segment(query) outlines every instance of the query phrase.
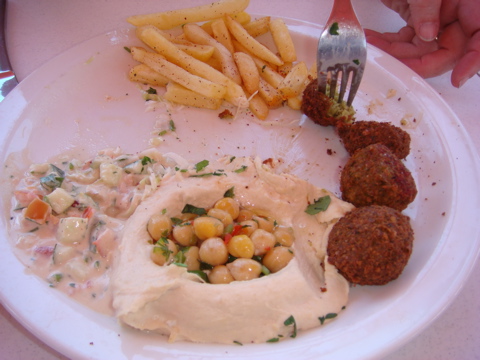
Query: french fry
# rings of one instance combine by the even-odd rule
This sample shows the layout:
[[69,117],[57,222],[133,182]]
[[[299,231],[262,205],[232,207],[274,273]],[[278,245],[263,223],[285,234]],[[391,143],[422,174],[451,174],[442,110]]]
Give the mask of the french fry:
[[261,77],[260,80],[259,89],[259,93],[266,104],[269,108],[276,108],[280,106],[283,102],[283,97],[281,93],[275,88],[272,86],[265,80]]
[[195,43],[205,45],[209,45],[214,47],[214,52],[213,57],[218,58],[222,66],[222,72],[229,78],[233,80],[236,84],[241,84],[241,78],[236,64],[234,60],[231,52],[224,46],[219,42],[205,32],[199,25],[195,24],[186,24],[183,28],[186,39]]
[[294,97],[299,95],[303,90],[304,85],[308,77],[309,71],[305,63],[303,62],[298,62],[287,75],[282,82],[277,88],[283,96],[285,98],[289,98]]
[[268,116],[269,112],[269,108],[266,103],[261,96],[258,93],[253,96],[249,96],[249,108],[254,115],[259,119],[261,120],[265,120]]
[[271,20],[269,24],[270,31],[274,40],[276,46],[281,58],[285,62],[296,62],[297,58],[295,47],[289,31],[284,21],[280,18],[276,18]]
[[222,99],[216,99],[204,96],[198,93],[192,91],[174,82],[170,82],[166,87],[166,91],[163,98],[174,103],[189,106],[214,110],[218,109],[222,103]]
[[225,96],[225,100],[238,107],[248,107],[248,101],[242,87],[227,77],[221,72],[215,69],[207,64],[196,59],[179,49],[172,43],[162,36],[162,32],[153,26],[148,25],[137,28],[137,37],[158,53],[162,55],[171,62],[181,67],[191,73],[202,77],[216,83],[226,86],[227,90]]
[[190,41],[186,39],[184,34],[178,35],[176,36],[167,32],[159,30],[157,31],[161,31],[163,37],[164,37],[174,44],[180,49],[199,60],[204,62],[209,60],[213,54],[214,50],[213,46],[205,45],[195,44]]
[[242,25],[236,21],[230,16],[226,15],[225,18],[226,24],[231,33],[236,39],[239,43],[246,47],[249,51],[253,53],[258,57],[262,59],[275,65],[282,65],[283,61],[269,49],[258,41],[248,33]]
[[213,46],[197,44],[176,44],[177,47],[186,53],[199,60],[203,62],[207,61],[211,58],[214,53],[215,49]]
[[241,12],[235,13],[230,14],[231,17],[238,22],[243,25],[244,25],[250,22],[251,20],[251,16],[248,12],[242,11]]
[[287,99],[287,104],[291,109],[295,110],[299,110],[301,109],[302,101],[302,96],[298,95],[300,96],[292,97]]
[[237,52],[232,55],[236,63],[243,82],[244,87],[248,93],[252,94],[258,91],[259,87],[260,77],[259,72],[254,61],[251,56],[245,53],[241,52]]
[[259,58],[253,57],[252,58],[256,65],[258,69],[260,76],[266,80],[270,85],[276,88],[283,82],[284,78],[268,64]]
[[245,10],[249,4],[249,0],[221,0],[210,4],[189,8],[155,13],[142,15],[136,15],[128,17],[127,21],[134,26],[153,25],[160,29],[164,30],[171,29],[183,24],[197,22],[203,22],[219,18],[227,14],[232,14],[241,12]]
[[253,37],[257,37],[266,33],[270,30],[269,26],[270,20],[270,16],[266,16],[254,20],[250,22],[243,25],[243,26],[248,33]]
[[162,87],[166,86],[169,81],[166,77],[160,74],[144,64],[138,64],[130,70],[128,75],[130,80],[135,82],[139,82],[145,84],[149,84],[149,85]]
[[287,62],[282,65],[278,67],[276,71],[282,76],[284,77],[290,72],[294,65],[292,64],[294,63]]
[[232,41],[230,32],[229,32],[223,19],[222,18],[220,19],[214,20],[211,24],[213,38],[219,42],[224,46],[232,53],[234,52],[234,47]]
[[196,75],[192,74],[180,67],[170,62],[160,55],[156,53],[149,52],[142,48],[136,47],[132,47],[131,50],[132,55],[135,60],[143,63],[167,78],[191,90],[208,97],[219,99],[223,99],[226,92],[226,88],[224,85],[215,83]]
[[[251,15],[244,11],[234,14],[230,14],[230,16],[241,24],[243,25],[249,23],[251,19]],[[214,33],[212,27],[213,22],[220,19],[221,18],[217,19],[216,19],[203,23],[201,26],[209,35],[214,36]]]

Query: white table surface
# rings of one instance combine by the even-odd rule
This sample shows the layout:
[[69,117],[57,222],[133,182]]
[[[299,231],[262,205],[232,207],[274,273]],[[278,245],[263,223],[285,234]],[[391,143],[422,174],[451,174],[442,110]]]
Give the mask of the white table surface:
[[[77,1],[57,0],[8,0],[7,5],[7,46],[15,73],[20,81],[46,62],[77,44],[101,34],[125,25],[125,18],[130,15],[160,11],[177,7],[186,7],[208,2],[200,0],[181,0],[174,2],[167,0],[86,0]],[[388,356],[384,360],[417,359],[480,359],[480,296],[480,265],[478,260],[467,282],[454,301],[435,321],[414,339]],[[65,359],[65,357],[41,342],[19,323],[0,305],[0,359],[20,360],[31,359],[42,360]],[[457,115],[479,149],[480,143],[480,77],[475,76],[460,89],[453,88],[450,83],[450,73],[427,81],[441,95]],[[248,12],[294,18],[323,24],[329,16],[332,0],[251,0]],[[354,5],[360,20],[365,27],[381,31],[395,31],[403,25],[403,21],[393,12],[384,7],[379,0],[355,0]]]

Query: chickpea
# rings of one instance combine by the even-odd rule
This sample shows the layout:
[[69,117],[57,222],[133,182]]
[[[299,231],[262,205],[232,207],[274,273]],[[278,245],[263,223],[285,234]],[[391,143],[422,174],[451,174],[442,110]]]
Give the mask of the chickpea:
[[227,249],[232,256],[239,258],[252,258],[254,254],[255,248],[254,244],[248,236],[244,235],[234,235],[230,240],[227,245]]
[[276,241],[275,235],[271,233],[262,229],[256,229],[250,237],[254,245],[255,250],[254,255],[263,255],[267,253],[270,249],[274,248]]
[[218,237],[211,237],[203,242],[200,247],[199,252],[199,257],[201,261],[213,266],[225,264],[228,260],[228,252],[227,247],[222,239]]
[[191,246],[196,244],[197,242],[197,237],[196,237],[193,225],[192,225],[188,223],[186,223],[175,226],[172,231],[173,239],[181,245],[184,246]]
[[240,233],[244,235],[251,236],[251,235],[254,231],[258,229],[258,224],[256,221],[250,220],[246,220],[239,223],[242,227]]
[[172,223],[171,219],[167,216],[163,214],[153,214],[148,221],[147,226],[147,230],[153,240],[158,241],[162,236],[166,238],[172,229]]
[[258,262],[252,259],[239,258],[228,264],[226,266],[229,270],[233,277],[237,281],[241,281],[254,279],[259,277],[261,273],[262,269],[262,265]]
[[197,217],[198,217],[198,215],[190,213],[183,213],[176,217],[179,219],[183,222],[185,222],[193,220]]
[[226,211],[231,215],[232,219],[236,219],[238,217],[240,209],[239,205],[236,200],[232,198],[226,197],[219,200],[215,203],[214,208],[220,209]]
[[241,209],[240,208],[238,217],[236,219],[237,222],[240,222],[248,220],[252,220],[254,213],[250,210],[245,209]]
[[168,239],[162,238],[157,244],[153,246],[152,251],[150,255],[151,260],[156,264],[161,266],[166,264],[169,261],[176,255],[178,251],[177,247],[174,242]]
[[282,246],[277,246],[267,252],[263,258],[263,265],[269,269],[273,273],[277,272],[287,266],[290,261],[293,257],[293,252],[290,248]]
[[212,237],[218,237],[222,235],[224,230],[223,223],[219,220],[213,217],[202,216],[195,219],[193,224],[195,235],[201,240],[205,240]]
[[258,227],[269,232],[273,232],[275,226],[274,221],[268,218],[263,217],[255,215],[252,219],[258,223]]
[[187,266],[187,270],[191,271],[194,270],[200,270],[199,252],[199,248],[196,246],[191,246],[185,252],[185,263]]
[[293,245],[294,239],[293,230],[290,228],[282,227],[278,227],[280,228],[275,229],[274,234],[277,242],[283,246],[289,247]]
[[215,208],[211,208],[207,213],[207,215],[218,219],[223,223],[224,227],[225,227],[233,223],[233,219],[231,215],[226,211],[221,209]]
[[234,281],[234,279],[232,275],[228,269],[225,265],[217,265],[212,269],[208,275],[208,278],[211,284],[227,284],[233,281]]

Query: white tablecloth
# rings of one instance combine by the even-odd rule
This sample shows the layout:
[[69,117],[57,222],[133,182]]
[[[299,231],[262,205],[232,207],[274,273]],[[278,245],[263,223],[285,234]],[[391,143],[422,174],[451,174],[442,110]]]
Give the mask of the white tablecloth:
[[[125,19],[128,15],[160,11],[177,7],[186,7],[207,2],[199,0],[183,0],[175,2],[164,0],[85,0],[77,1],[55,0],[8,0],[7,5],[7,46],[14,69],[20,81],[44,63],[79,43],[101,34],[125,25]],[[386,358],[390,360],[411,359],[480,359],[480,342],[478,336],[480,329],[480,266],[478,261],[466,284],[453,303],[426,329],[412,341],[404,345]],[[480,77],[476,76],[460,89],[453,88],[450,83],[450,73],[427,81],[441,95],[457,115],[479,149],[480,146]],[[44,344],[32,335],[0,305],[0,358],[9,360],[42,359],[65,359],[62,355]],[[323,24],[328,17],[332,0],[251,0],[248,11],[252,13],[294,18]],[[403,21],[393,12],[384,7],[379,0],[355,0],[354,5],[360,20],[365,27],[381,31],[396,31],[403,25]],[[36,303],[32,297],[32,306]]]

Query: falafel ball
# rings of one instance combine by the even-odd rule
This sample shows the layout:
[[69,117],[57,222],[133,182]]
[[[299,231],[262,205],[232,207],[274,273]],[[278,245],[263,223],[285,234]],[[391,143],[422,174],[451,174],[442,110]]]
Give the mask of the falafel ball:
[[367,121],[357,121],[351,124],[338,123],[337,132],[343,143],[348,153],[351,155],[357,150],[376,143],[380,143],[388,147],[399,159],[403,159],[407,157],[410,151],[410,135],[402,129],[390,123],[385,122]]
[[302,96],[301,111],[314,122],[323,126],[335,126],[339,122],[343,122],[345,123],[352,122],[354,117],[355,112],[353,108],[348,106],[344,102],[340,104],[336,101],[324,94],[318,91],[318,86],[317,79],[313,79],[307,86],[304,91]]
[[410,172],[406,167],[392,152],[389,148],[382,144],[377,143],[358,150],[348,160],[341,173],[340,182],[340,188],[343,200],[351,203],[357,207],[373,205],[382,205],[391,207],[399,211],[403,210],[415,199],[417,192],[416,184]]
[[327,247],[328,261],[336,267],[340,273],[352,284],[365,285],[383,285],[398,278],[403,271],[412,253],[414,234],[409,218],[398,211],[385,206],[373,205],[372,206],[357,208],[348,213],[335,224],[330,233]]

